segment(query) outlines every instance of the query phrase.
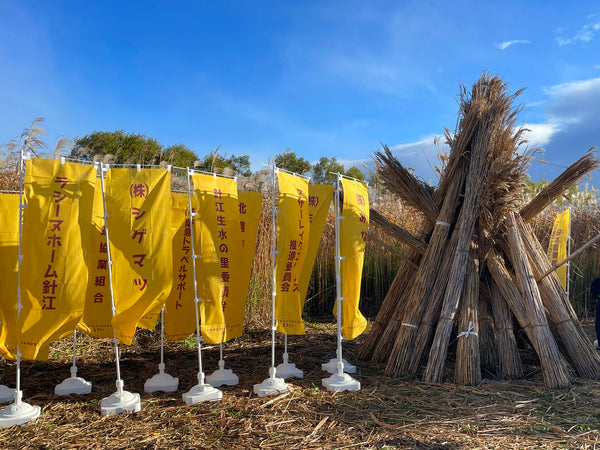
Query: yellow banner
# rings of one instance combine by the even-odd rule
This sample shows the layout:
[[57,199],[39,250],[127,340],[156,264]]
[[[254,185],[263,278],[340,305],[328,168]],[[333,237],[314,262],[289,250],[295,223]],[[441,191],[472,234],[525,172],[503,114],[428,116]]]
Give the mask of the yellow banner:
[[309,184],[308,202],[309,208],[310,238],[305,261],[300,274],[300,291],[302,300],[304,305],[311,277],[314,264],[327,218],[334,189],[332,185],[318,184]]
[[[558,214],[554,222],[547,254],[552,265],[553,266],[567,257],[567,245],[570,233],[570,210],[568,209],[562,213]],[[567,265],[564,264],[555,270],[565,291],[567,287]]]
[[111,168],[107,173],[105,184],[105,198],[108,216],[107,227],[110,239],[110,250],[113,263],[112,268],[113,289],[116,311],[112,324],[115,329],[116,337],[123,343],[130,345],[134,336],[136,325],[147,311],[155,311],[157,305],[162,305],[171,289],[173,279],[172,274],[172,249],[170,223],[170,214],[165,213],[170,210],[170,173],[165,169],[141,169]]
[[35,359],[38,355],[52,341],[72,331],[79,321],[83,313],[85,293],[88,279],[88,272],[83,249],[88,247],[96,170],[94,166],[34,158],[26,164],[24,194],[27,205],[23,215],[21,282],[21,300],[23,305],[17,324],[19,349],[24,359]]
[[[189,203],[188,194],[180,193],[172,193],[171,222],[171,227],[173,238],[172,244],[173,260],[173,286],[165,304],[164,326],[165,338],[169,340],[183,340],[196,330],[196,317],[194,297],[194,284],[192,262],[191,233],[189,211]],[[191,196],[194,211],[198,211],[195,197]],[[198,236],[199,232],[198,222],[194,221],[195,227],[194,231]]]
[[0,295],[2,299],[0,303],[0,354],[7,359],[15,359],[16,351],[16,341],[17,289],[18,245],[19,229],[18,225],[19,211],[19,193],[0,193],[0,274]]
[[277,252],[275,262],[275,280],[276,284],[275,315],[277,330],[287,334],[304,334],[304,327],[302,316],[304,297],[301,292],[301,272],[307,255],[310,233],[308,195],[308,181],[302,177],[280,171],[278,175],[279,191],[279,213],[277,217]]
[[200,226],[200,245],[195,247],[201,257],[197,259],[197,276],[199,289],[202,337],[209,343],[220,343],[227,339],[227,336],[240,335],[243,328],[243,320],[238,323],[227,323],[226,318],[230,316],[230,309],[237,308],[240,302],[235,300],[248,293],[240,286],[243,260],[241,252],[240,220],[238,210],[239,206],[236,180],[227,178],[201,174],[193,174],[194,191],[198,199],[198,214],[196,218]]
[[241,266],[239,278],[239,295],[232,299],[230,303],[231,307],[226,309],[225,321],[227,325],[226,340],[242,336],[245,316],[246,306],[255,252],[258,228],[263,198],[261,193],[253,191],[243,190],[238,190],[239,210],[239,219],[241,246]]
[[[344,219],[340,221],[340,255],[343,259],[341,261],[341,296],[345,299],[341,301],[342,309],[342,329],[343,337],[347,340],[352,340],[368,329],[368,322],[359,311],[360,292],[364,254],[369,222],[369,203],[367,186],[363,183],[356,181],[342,178],[341,182],[344,193],[342,215]],[[334,305],[334,315],[336,310]]]
[[97,177],[94,194],[90,238],[90,246],[86,249],[90,259],[88,284],[86,291],[84,313],[78,328],[90,336],[98,338],[113,338],[111,301],[110,296],[107,253],[101,181]]

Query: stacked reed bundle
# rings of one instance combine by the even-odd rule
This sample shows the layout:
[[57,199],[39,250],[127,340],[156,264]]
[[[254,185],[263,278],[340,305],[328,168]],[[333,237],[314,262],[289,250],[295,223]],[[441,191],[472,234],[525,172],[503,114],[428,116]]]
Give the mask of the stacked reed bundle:
[[[555,274],[541,278],[550,268],[548,259],[527,222],[586,174],[600,166],[600,160],[591,151],[570,167],[528,204],[524,205],[525,172],[529,159],[529,154],[517,151],[522,144],[523,129],[515,126],[521,108],[512,106],[520,91],[510,95],[501,79],[484,74],[469,91],[461,87],[458,127],[455,133],[445,132],[450,152],[437,189],[427,188],[397,161],[387,147],[375,155],[378,173],[384,184],[403,200],[419,210],[424,217],[419,234],[412,242],[409,258],[418,268],[407,262],[403,263],[358,357],[386,363],[385,373],[392,376],[414,375],[422,370],[424,381],[439,382],[445,377],[444,369],[450,346],[456,341],[455,383],[476,384],[481,381],[481,370],[506,378],[522,377],[523,369],[515,336],[515,319],[538,355],[545,385],[550,388],[564,387],[572,381],[574,370],[580,376],[600,379],[600,359],[585,335]],[[386,219],[373,221],[409,245],[411,239]],[[428,355],[426,365],[422,367],[424,355]]]

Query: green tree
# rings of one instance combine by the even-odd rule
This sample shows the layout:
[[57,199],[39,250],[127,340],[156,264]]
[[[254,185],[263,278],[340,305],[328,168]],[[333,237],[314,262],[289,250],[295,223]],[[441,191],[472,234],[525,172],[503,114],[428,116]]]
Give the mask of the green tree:
[[346,171],[345,175],[354,178],[358,180],[364,181],[365,180],[365,176],[363,172],[357,167],[356,166],[352,166]]
[[227,172],[227,167],[231,170],[233,174],[241,175],[247,177],[251,175],[250,164],[250,159],[249,155],[235,156],[233,153],[230,157],[217,155],[218,149],[196,162],[195,168],[202,171],[218,173],[222,174]]
[[69,157],[87,160],[101,160],[117,164],[157,164],[164,162],[179,167],[193,167],[194,162],[198,159],[195,153],[183,144],[175,144],[166,148],[155,139],[144,135],[133,133],[125,133],[122,129],[113,132],[97,131],[83,137],[75,139],[75,145]]
[[293,152],[286,150],[283,154],[279,154],[274,157],[273,162],[276,166],[285,170],[299,174],[304,174],[311,170],[311,165],[305,158],[299,157]]
[[336,156],[330,159],[326,157],[321,157],[318,162],[314,164],[312,168],[313,180],[317,183],[324,183],[331,182],[335,181],[335,173],[344,173],[344,166],[338,162]]
[[183,144],[176,144],[167,147],[163,154],[163,160],[176,167],[181,167],[183,168],[188,167],[193,168],[194,164],[198,159],[197,155],[191,150]]

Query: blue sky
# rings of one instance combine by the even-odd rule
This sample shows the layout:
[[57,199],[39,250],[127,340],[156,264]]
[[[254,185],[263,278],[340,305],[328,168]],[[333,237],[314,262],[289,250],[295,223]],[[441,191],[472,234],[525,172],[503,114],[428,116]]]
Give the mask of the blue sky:
[[[415,169],[417,176],[436,183],[431,167],[438,163],[433,138],[456,126],[458,84],[470,85],[485,71],[502,77],[513,90],[527,88],[519,99],[525,106],[519,121],[531,129],[529,144],[546,148],[540,156],[550,164],[532,163],[531,178],[553,178],[589,148],[600,144],[600,2],[514,1],[499,2],[449,1],[258,1],[141,1],[0,1],[0,144],[17,136],[37,117],[46,117],[47,143],[52,147],[57,136],[78,137],[97,131],[123,130],[152,136],[165,145],[184,143],[202,157],[220,145],[222,154],[250,154],[254,169],[288,148],[314,163],[321,156],[335,157],[349,164],[369,161],[382,142],[392,147],[401,162]],[[590,183],[600,188],[598,170]]]

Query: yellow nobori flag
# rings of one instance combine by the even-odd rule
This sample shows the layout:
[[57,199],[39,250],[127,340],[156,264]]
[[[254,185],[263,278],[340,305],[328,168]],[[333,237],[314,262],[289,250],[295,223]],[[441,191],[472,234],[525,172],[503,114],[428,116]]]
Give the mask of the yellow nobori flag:
[[[554,222],[548,249],[547,253],[551,264],[553,266],[567,257],[567,246],[570,233],[570,210],[568,209],[562,213],[558,214]],[[567,290],[567,265],[564,264],[555,270],[558,276],[564,289]]]
[[[171,226],[173,238],[172,244],[173,286],[165,304],[164,325],[165,337],[169,340],[183,340],[196,330],[196,317],[194,297],[194,287],[190,220],[189,211],[189,199],[188,194],[180,193],[172,193]],[[199,234],[198,222],[194,221],[194,233]],[[193,210],[197,212],[196,199],[192,197]]]
[[240,297],[248,293],[241,287],[242,259],[237,182],[233,179],[195,173],[192,177],[194,188],[194,192],[198,200],[198,215],[196,219],[200,225],[199,246],[195,243],[195,248],[201,257],[196,262],[199,291],[202,336],[209,343],[219,343],[225,341],[228,335],[242,334],[243,320],[228,324],[225,318],[230,316],[229,309],[238,307]]
[[[368,329],[368,322],[359,311],[359,306],[362,272],[366,240],[369,222],[369,203],[367,186],[363,183],[357,181],[341,178],[344,194],[342,214],[344,218],[340,222],[340,256],[344,259],[340,260],[341,272],[341,296],[345,299],[341,301],[342,311],[342,329],[343,337],[347,340],[352,340]],[[336,311],[334,306],[334,315]]]
[[239,212],[239,221],[241,245],[240,265],[241,269],[239,277],[239,289],[235,290],[238,295],[230,300],[229,307],[225,309],[225,321],[227,325],[226,337],[225,340],[229,340],[242,335],[251,274],[253,265],[255,252],[257,235],[261,209],[263,198],[261,193],[253,191],[245,191],[238,190]]
[[130,345],[134,335],[136,326],[144,314],[150,310],[155,310],[156,304],[162,304],[170,291],[172,283],[172,251],[170,221],[170,173],[165,169],[141,169],[111,168],[107,174],[105,185],[105,197],[107,213],[107,229],[109,234],[112,269],[113,290],[116,310],[112,323],[115,329],[116,336],[121,342]]
[[303,303],[305,300],[315,260],[328,214],[334,189],[332,185],[316,184],[309,184],[308,204],[309,208],[310,238],[305,262],[302,268],[300,278],[300,289]]
[[88,272],[83,250],[88,247],[96,170],[94,166],[34,158],[27,163],[25,173],[24,196],[27,206],[23,213],[21,284],[21,301],[23,306],[17,322],[19,349],[25,359],[34,359],[52,341],[72,331],[79,321],[83,313],[85,293],[88,279]]
[[301,291],[301,274],[308,250],[310,233],[308,195],[309,191],[308,182],[305,178],[280,171],[278,172],[279,200],[277,222],[277,253],[275,259],[275,289],[276,293],[275,302],[275,315],[277,330],[286,334],[304,334],[304,326],[302,318],[304,295]]
[[113,338],[112,315],[108,268],[108,261],[106,237],[105,231],[104,210],[101,181],[97,178],[94,194],[89,245],[87,252],[89,256],[89,277],[86,291],[84,312],[78,328],[88,335],[98,338]]
[[18,193],[0,193],[0,272],[3,276],[0,276],[0,354],[7,359],[15,359],[16,351],[17,288],[18,248],[19,229],[18,225],[20,197]]

